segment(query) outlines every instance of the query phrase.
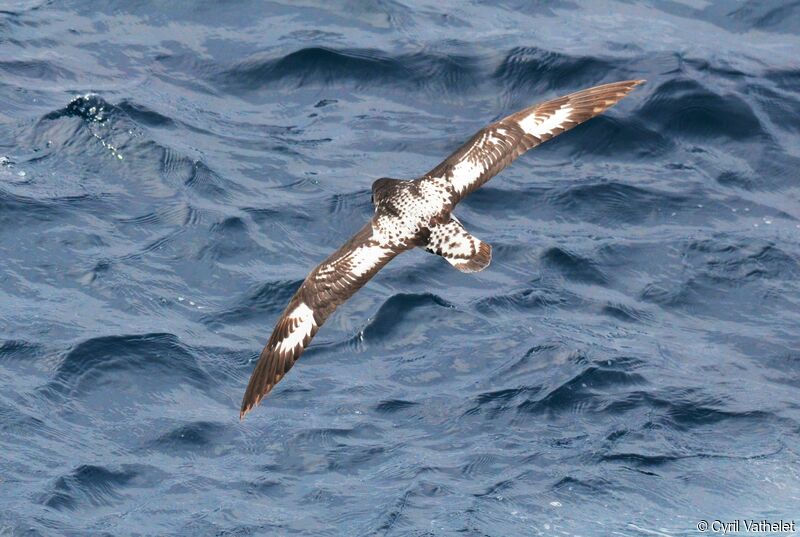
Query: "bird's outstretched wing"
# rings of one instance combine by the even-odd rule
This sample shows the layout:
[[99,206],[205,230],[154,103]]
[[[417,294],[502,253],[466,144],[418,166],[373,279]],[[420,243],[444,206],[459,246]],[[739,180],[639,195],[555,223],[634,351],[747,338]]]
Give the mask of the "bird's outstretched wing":
[[240,420],[285,376],[322,325],[338,306],[347,300],[395,256],[406,248],[393,245],[382,245],[373,237],[371,221],[349,241],[325,260],[311,272],[291,300],[279,320],[268,342],[262,351],[243,398],[240,414]]
[[453,205],[493,177],[524,152],[601,113],[624,97],[644,80],[630,80],[601,85],[532,106],[500,120],[483,129],[420,180],[447,181],[452,189]]

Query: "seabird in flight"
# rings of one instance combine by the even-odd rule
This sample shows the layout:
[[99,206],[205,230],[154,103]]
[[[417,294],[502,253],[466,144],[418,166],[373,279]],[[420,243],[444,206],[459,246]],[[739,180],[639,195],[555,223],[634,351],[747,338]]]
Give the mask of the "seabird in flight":
[[476,272],[485,269],[491,261],[491,245],[471,235],[452,213],[456,205],[526,151],[601,113],[627,95],[641,80],[631,80],[597,86],[529,107],[485,127],[430,172],[414,180],[380,178],[372,184],[372,196],[375,212],[370,221],[348,241],[311,272],[289,302],[262,352],[248,384],[241,406],[240,419],[263,399],[286,374],[330,315],[398,254],[417,246],[440,256],[461,272]]

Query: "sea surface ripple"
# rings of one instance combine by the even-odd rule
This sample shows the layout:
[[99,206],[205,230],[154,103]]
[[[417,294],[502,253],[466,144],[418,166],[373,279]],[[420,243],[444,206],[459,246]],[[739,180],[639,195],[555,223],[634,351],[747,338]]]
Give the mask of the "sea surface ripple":
[[[379,535],[384,536],[695,535],[698,520],[791,519],[800,513],[800,12],[798,2],[741,0],[469,2],[414,0],[171,2],[9,0],[0,14],[0,535]],[[309,270],[371,217],[370,184],[381,176],[412,178],[429,170],[486,123],[532,103],[604,82],[634,78],[648,81],[608,113],[525,155],[457,209],[467,228],[494,245],[494,262],[484,273],[460,274],[438,258],[418,251],[399,257],[331,318],[299,363],[260,408],[240,424],[237,409],[247,379],[280,311]]]

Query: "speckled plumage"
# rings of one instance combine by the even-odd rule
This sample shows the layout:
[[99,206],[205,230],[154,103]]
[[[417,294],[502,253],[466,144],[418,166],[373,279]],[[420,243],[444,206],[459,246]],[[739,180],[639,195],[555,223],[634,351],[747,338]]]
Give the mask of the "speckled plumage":
[[524,152],[600,113],[621,99],[642,81],[624,81],[591,88],[532,106],[487,126],[427,174],[415,180],[379,179],[372,186],[375,215],[359,232],[312,271],[290,301],[262,352],[244,395],[240,415],[241,419],[282,379],[329,316],[395,256],[416,246],[441,256],[459,270],[471,273],[485,269],[491,261],[491,246],[468,233],[452,213],[458,202],[478,188]]

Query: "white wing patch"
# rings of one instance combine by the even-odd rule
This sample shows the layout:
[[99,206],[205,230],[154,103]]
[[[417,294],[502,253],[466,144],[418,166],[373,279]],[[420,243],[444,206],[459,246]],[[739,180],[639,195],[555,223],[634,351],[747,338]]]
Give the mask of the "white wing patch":
[[544,135],[552,134],[555,129],[560,127],[563,129],[566,123],[569,119],[572,111],[572,107],[568,105],[563,105],[552,114],[548,116],[544,117],[538,115],[534,112],[529,115],[518,122],[519,126],[528,134],[540,138]]
[[467,155],[464,159],[460,161],[453,167],[451,183],[457,193],[461,193],[471,185],[484,171],[484,164],[479,160],[473,161],[472,155]]
[[459,160],[454,164],[450,172],[450,184],[457,194],[461,195],[474,186],[476,181],[493,166],[498,162],[513,144],[510,140],[510,132],[508,128],[496,124],[486,129],[461,156]]
[[363,244],[333,261],[326,263],[319,268],[316,275],[317,279],[327,281],[333,280],[335,287],[347,286],[347,282],[363,276],[381,263],[392,251],[388,248],[374,244]]
[[346,273],[355,277],[359,277],[365,274],[376,265],[389,253],[389,249],[376,245],[363,244],[331,262],[326,263],[320,267],[317,273],[317,278],[321,280],[340,279]]
[[495,162],[501,157],[508,142],[502,137],[509,133],[507,129],[498,126],[486,130],[463,155],[463,157],[452,167],[450,182],[455,191],[460,194],[473,185],[476,180]]
[[349,270],[355,277],[361,277],[372,269],[384,259],[389,250],[377,245],[363,245],[352,251],[349,255]]
[[315,324],[313,311],[305,303],[301,302],[290,314],[287,319],[292,327],[288,336],[277,343],[276,350],[282,353],[288,353],[292,351],[299,345],[304,345],[306,338],[310,337]]

